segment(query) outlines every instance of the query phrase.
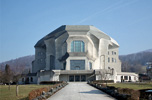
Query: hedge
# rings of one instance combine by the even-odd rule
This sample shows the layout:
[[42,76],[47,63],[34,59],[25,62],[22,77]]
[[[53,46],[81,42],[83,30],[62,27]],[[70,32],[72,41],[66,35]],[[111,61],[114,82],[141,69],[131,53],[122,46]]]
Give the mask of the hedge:
[[[55,88],[61,84],[54,84],[56,85],[46,87],[33,90],[29,93],[29,100],[31,100],[41,95],[43,91],[48,92],[53,88]],[[62,81],[62,83],[63,83],[63,82]]]
[[105,84],[100,83],[102,84],[95,82],[90,82],[89,84],[103,91],[116,98],[119,100],[141,100],[139,99],[143,100],[147,100],[149,98],[149,94],[148,94],[144,91],[148,90],[152,90],[151,89],[147,89],[137,90],[126,88],[118,88],[120,87],[116,88],[113,86],[107,86],[105,89]]
[[95,80],[97,81],[93,81],[93,83],[114,83],[114,80]]

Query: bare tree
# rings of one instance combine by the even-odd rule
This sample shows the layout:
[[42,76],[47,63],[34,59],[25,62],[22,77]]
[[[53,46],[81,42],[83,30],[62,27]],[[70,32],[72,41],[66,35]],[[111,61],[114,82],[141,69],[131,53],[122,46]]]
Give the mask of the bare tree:
[[18,84],[19,80],[21,77],[24,70],[24,67],[26,66],[19,64],[17,61],[16,64],[15,70],[13,74],[13,80],[16,84],[16,96],[18,96],[19,90]]
[[107,87],[107,82],[110,78],[111,76],[112,78],[113,72],[113,67],[112,69],[108,68],[110,69],[103,69],[99,71],[101,72],[99,72],[101,80],[103,80],[106,84]]

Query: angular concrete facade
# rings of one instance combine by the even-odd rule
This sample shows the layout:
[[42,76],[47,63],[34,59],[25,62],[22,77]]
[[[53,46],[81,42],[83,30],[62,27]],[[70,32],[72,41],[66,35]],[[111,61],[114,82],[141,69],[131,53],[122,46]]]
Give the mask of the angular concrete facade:
[[38,79],[38,83],[42,81],[60,81],[58,80],[67,81],[78,81],[97,80],[101,79],[102,73],[104,71],[108,72],[110,76],[109,80],[110,79],[114,80],[115,82],[120,81],[119,77],[117,80],[117,73],[121,73],[122,75],[121,68],[121,62],[119,59],[119,44],[113,39],[95,27],[94,26],[84,25],[63,25],[54,31],[44,37],[37,42],[35,46],[35,59],[32,64],[32,72],[37,74]]

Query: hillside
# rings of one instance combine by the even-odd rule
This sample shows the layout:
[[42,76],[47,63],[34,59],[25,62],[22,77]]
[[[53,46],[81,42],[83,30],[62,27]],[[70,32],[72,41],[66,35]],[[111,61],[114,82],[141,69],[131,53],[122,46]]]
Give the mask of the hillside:
[[128,54],[130,55],[120,55],[119,57],[122,62],[122,71],[135,72],[139,73],[143,73],[146,72],[146,63],[152,61],[152,49],[148,49],[150,50],[146,50],[138,53]]
[[[131,72],[142,73],[146,72],[146,67],[145,67],[147,62],[152,61],[152,49],[148,49],[150,50],[146,50],[138,53],[135,53],[127,55],[120,55],[119,57],[122,62],[122,71]],[[26,71],[32,68],[32,62],[34,59],[34,55],[28,55],[30,56],[26,56],[15,59],[1,63],[0,64],[0,69],[4,70],[5,69],[5,65],[8,64],[9,64],[11,69],[14,70],[15,70],[16,65],[17,66],[22,67],[25,69],[26,69]]]
[[5,65],[7,64],[11,66],[10,67],[14,72],[16,68],[17,67],[21,67],[26,70],[24,71],[25,73],[28,72],[29,68],[31,71],[32,66],[32,62],[35,58],[35,56],[33,55],[28,55],[30,56],[19,57],[21,58],[14,59],[4,62],[0,63],[0,69],[3,70],[5,69]]

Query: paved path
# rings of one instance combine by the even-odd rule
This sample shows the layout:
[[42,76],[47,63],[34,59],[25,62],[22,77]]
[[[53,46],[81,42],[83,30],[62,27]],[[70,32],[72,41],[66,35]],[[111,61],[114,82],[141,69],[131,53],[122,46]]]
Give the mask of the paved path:
[[117,100],[115,99],[101,91],[91,86],[86,83],[82,82],[76,82],[72,83],[72,82],[70,83],[65,87],[56,93],[47,100]]

